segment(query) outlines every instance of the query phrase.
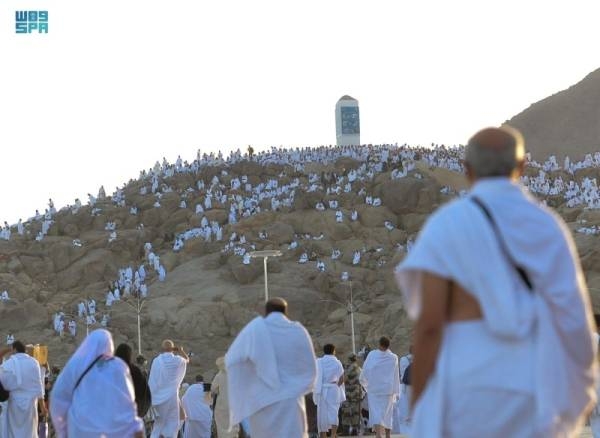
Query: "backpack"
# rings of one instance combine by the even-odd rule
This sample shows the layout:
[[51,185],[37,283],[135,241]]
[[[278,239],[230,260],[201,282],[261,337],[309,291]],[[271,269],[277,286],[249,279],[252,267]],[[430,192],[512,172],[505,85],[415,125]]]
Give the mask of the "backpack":
[[402,376],[401,382],[402,384],[410,386],[411,384],[411,371],[412,363],[411,361],[405,370]]
[[402,379],[401,377],[400,382],[401,384],[410,386],[411,385],[410,376],[410,369],[412,366],[412,356],[408,355],[409,356],[405,356],[408,360],[408,365],[404,370],[404,374],[402,374]]
[[1,382],[0,383],[0,402],[6,402],[9,398],[9,391],[6,390],[3,386]]

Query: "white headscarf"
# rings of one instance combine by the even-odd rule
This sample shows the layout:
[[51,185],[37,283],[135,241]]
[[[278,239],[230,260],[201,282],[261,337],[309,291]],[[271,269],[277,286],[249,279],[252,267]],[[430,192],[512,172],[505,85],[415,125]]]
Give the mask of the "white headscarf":
[[58,438],[67,437],[67,414],[71,404],[76,383],[89,366],[100,356],[112,357],[114,352],[114,345],[111,333],[103,329],[98,329],[91,332],[85,339],[66,364],[64,368],[60,373],[50,394],[50,407],[52,419]]

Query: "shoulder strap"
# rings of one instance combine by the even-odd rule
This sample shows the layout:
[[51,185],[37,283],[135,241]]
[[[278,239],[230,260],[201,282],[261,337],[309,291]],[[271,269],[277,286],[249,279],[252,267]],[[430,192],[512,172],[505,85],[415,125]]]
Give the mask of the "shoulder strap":
[[490,223],[498,239],[502,251],[519,276],[530,292],[533,292],[533,285],[525,269],[516,263],[509,251],[503,238],[499,228],[490,211],[486,205],[477,197],[471,197],[470,199],[480,208]]
[[77,381],[74,387],[73,392],[75,391],[81,382],[84,377],[92,368],[103,356],[104,355],[99,355],[99,356],[95,358],[95,359],[87,368],[82,374]]

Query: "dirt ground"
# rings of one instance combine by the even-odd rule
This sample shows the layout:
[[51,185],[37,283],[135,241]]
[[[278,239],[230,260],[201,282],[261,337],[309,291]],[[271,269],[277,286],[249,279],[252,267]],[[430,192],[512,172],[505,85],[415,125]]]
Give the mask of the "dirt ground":
[[[581,435],[580,434],[580,438],[593,438],[593,436],[589,427],[585,427]],[[405,435],[392,435],[392,438],[405,438]],[[367,436],[374,436],[374,434],[370,434],[372,435],[364,435]],[[345,437],[338,437],[341,438],[347,438]]]

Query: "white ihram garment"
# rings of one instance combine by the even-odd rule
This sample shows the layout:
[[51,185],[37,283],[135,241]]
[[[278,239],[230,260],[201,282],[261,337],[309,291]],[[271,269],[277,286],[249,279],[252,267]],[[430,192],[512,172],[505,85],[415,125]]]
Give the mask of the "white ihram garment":
[[175,355],[172,353],[168,352],[161,354],[155,358],[152,364],[148,383],[151,391],[152,403],[156,416],[151,438],[157,438],[162,435],[165,438],[176,438],[180,424],[180,415],[178,391],[185,375],[187,362],[184,358]]
[[[600,438],[600,406],[597,404],[593,410],[590,415],[590,424],[593,438]],[[600,400],[600,381],[596,388],[597,394]]]
[[211,392],[217,397],[214,410],[214,415],[218,438],[237,438],[239,433],[239,425],[235,424],[230,426],[230,414],[228,396],[228,385],[226,372],[224,369],[224,362],[221,364],[221,360],[217,360],[219,371],[212,381],[211,388]]
[[[410,409],[411,387],[412,386],[401,383],[400,386],[400,396],[394,406],[394,414],[392,432],[395,433],[406,434],[409,432],[410,420]],[[412,355],[401,356],[399,360],[399,373],[401,381],[408,366],[412,361]]]
[[191,385],[186,391],[182,399],[182,404],[186,417],[184,431],[184,438],[211,438],[212,412],[205,400],[204,384],[200,383]]
[[316,366],[312,342],[306,330],[300,323],[291,321],[280,312],[273,312],[264,318],[258,317],[251,321],[238,335],[229,349],[225,358],[227,373],[231,419],[230,424],[237,424],[245,419],[249,420],[253,438],[267,438],[275,436],[302,438],[307,436],[307,427],[304,400],[304,395],[312,390],[316,375]]
[[368,355],[359,378],[361,384],[364,388],[368,395],[369,417],[369,426],[381,425],[387,429],[392,429],[394,403],[398,398],[400,389],[399,368],[398,356],[388,350],[384,351],[378,350],[373,350]]
[[0,436],[3,437],[8,436],[7,413],[7,402],[0,402]]
[[487,205],[500,228],[502,237],[514,260],[527,271],[535,291],[530,292],[508,261],[489,222],[477,205],[468,197],[457,200],[443,207],[429,219],[412,250],[397,270],[397,279],[405,296],[406,308],[410,318],[417,319],[421,310],[421,273],[428,272],[452,280],[473,295],[481,306],[484,317],[481,321],[453,323],[446,327],[435,370],[414,410],[411,428],[413,437],[453,436],[477,436],[477,425],[484,426],[486,437],[571,437],[580,428],[583,414],[595,399],[594,386],[596,372],[595,347],[592,341],[592,320],[585,282],[570,234],[560,218],[535,202],[520,185],[505,178],[490,178],[478,182],[471,192]]
[[[600,438],[600,404],[597,402],[596,406],[595,406],[590,415],[590,424],[593,438]],[[600,341],[600,335],[597,333],[593,333],[594,344],[598,345]],[[599,379],[596,386],[596,391],[597,399],[600,400],[600,379]]]
[[261,409],[248,418],[250,437],[263,438],[284,437],[288,438],[308,438],[308,431],[306,417],[305,397],[299,397],[297,398],[289,398],[270,405]]
[[[131,438],[136,432],[143,431],[143,421],[137,416],[134,391],[128,366],[121,359],[111,357],[113,353],[113,342],[110,333],[101,328],[90,333],[69,360],[59,375],[50,395],[50,413],[56,432],[57,438],[99,438]],[[76,383],[88,367],[99,355],[103,356],[81,380],[80,385],[74,390]]]
[[325,355],[317,360],[317,375],[313,392],[313,399],[317,407],[317,424],[319,432],[327,432],[333,426],[338,426],[339,422],[339,409],[342,402],[346,399],[343,385],[338,385],[339,380],[344,374],[343,366],[339,360],[332,355]]
[[1,435],[10,438],[37,438],[38,434],[37,429],[38,418],[37,411],[37,400],[43,396],[44,392],[40,368],[38,363],[35,359],[24,353],[15,353],[5,363],[0,366],[0,380],[5,389],[11,393],[6,404],[6,435]]

